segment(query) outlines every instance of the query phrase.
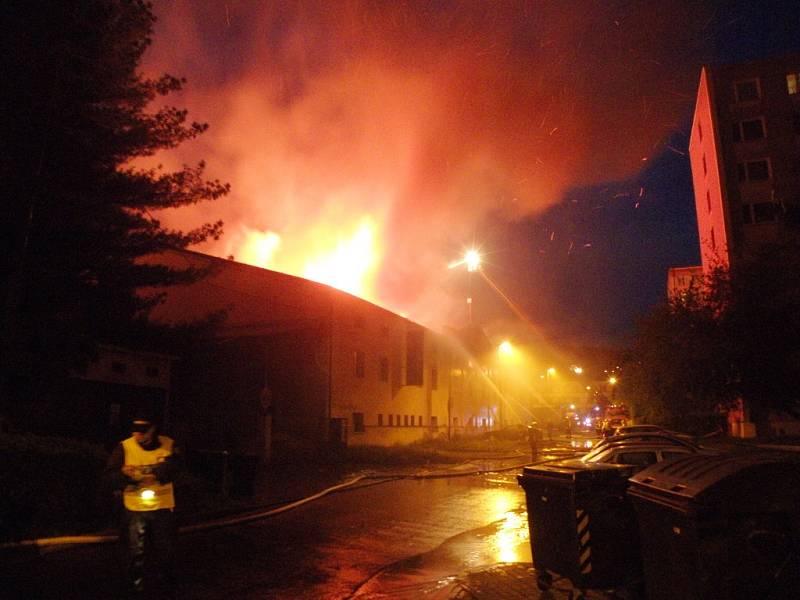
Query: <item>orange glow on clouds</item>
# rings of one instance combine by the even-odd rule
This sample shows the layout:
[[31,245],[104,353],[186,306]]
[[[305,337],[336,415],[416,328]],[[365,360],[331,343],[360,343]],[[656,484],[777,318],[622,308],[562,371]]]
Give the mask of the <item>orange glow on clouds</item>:
[[[509,222],[556,205],[567,188],[627,177],[642,169],[642,157],[652,153],[688,110],[696,83],[696,71],[683,68],[682,52],[694,44],[706,11],[690,0],[678,0],[667,10],[659,3],[582,3],[576,11],[557,1],[376,3],[363,0],[276,2],[157,0],[154,43],[145,55],[144,74],[154,76],[164,72],[187,77],[186,90],[167,100],[211,127],[201,138],[153,160],[169,168],[206,159],[209,176],[231,183],[231,195],[211,206],[192,206],[158,216],[166,226],[185,230],[218,218],[225,222],[225,235],[197,250],[328,283],[433,327],[463,316],[463,292],[445,288],[443,274],[455,253],[490,218]],[[459,279],[461,269],[452,269],[451,280]]]

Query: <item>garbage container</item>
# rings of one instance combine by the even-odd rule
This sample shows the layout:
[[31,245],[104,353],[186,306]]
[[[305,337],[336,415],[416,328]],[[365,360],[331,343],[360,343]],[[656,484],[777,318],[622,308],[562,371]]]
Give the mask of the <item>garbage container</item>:
[[641,579],[641,562],[635,514],[626,495],[628,480],[635,468],[630,466],[606,464],[587,464],[575,459],[567,459],[526,467],[518,478],[519,485],[525,489],[533,564],[537,572],[537,585],[542,590],[549,589],[553,580],[552,573],[567,577],[579,591],[579,597],[589,588],[605,589],[626,588],[635,592]]
[[798,560],[800,517],[800,462],[786,456],[766,455],[721,455],[713,456],[693,454],[687,457],[656,464],[636,474],[631,480],[628,491],[639,522],[645,585],[648,600],[667,599],[773,599],[796,597],[800,586],[800,565]]

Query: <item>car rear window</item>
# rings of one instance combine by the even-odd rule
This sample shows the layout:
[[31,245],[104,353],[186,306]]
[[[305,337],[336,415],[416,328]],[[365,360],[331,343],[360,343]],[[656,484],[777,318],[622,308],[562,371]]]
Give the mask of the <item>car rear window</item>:
[[654,451],[631,451],[627,452],[621,452],[617,454],[614,462],[618,464],[637,465],[649,465],[657,462],[657,457]]

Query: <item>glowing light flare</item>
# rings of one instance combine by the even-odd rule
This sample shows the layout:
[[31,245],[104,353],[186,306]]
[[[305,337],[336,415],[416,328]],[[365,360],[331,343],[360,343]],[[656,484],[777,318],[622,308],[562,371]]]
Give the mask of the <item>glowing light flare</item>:
[[498,353],[502,356],[509,356],[513,355],[514,351],[512,344],[508,340],[504,340],[498,347]]
[[352,237],[345,239],[338,239],[333,250],[306,262],[303,277],[332,286],[360,297],[367,298],[371,296],[371,280],[379,261],[378,251],[375,246],[375,235],[374,226],[370,218],[366,217],[360,221]]
[[449,270],[450,269],[456,268],[462,265],[466,265],[468,272],[474,272],[479,269],[481,262],[481,257],[479,252],[475,249],[471,249],[466,251],[463,257],[459,260],[453,262],[448,265]]

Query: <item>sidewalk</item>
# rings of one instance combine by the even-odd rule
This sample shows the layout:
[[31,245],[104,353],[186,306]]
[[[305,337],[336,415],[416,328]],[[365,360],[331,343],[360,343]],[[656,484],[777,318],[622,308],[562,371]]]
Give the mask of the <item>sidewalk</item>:
[[[537,599],[550,600],[561,598],[568,598],[577,591],[567,579],[556,579],[549,591],[542,591],[537,587],[536,578],[536,572],[532,565],[523,563],[510,563],[497,565],[468,573],[457,581],[458,592],[450,598],[454,600],[533,600]],[[594,590],[587,590],[584,597],[588,600],[603,599],[609,596],[602,591]]]

